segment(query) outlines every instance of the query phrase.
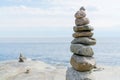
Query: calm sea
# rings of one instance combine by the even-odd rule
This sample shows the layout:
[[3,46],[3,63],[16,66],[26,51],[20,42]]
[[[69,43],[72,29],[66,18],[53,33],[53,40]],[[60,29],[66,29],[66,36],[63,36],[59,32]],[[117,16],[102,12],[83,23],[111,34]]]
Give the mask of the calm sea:
[[[18,59],[20,53],[23,53],[25,56],[34,60],[40,60],[46,62],[50,64],[62,65],[67,66],[69,65],[69,61],[72,54],[70,51],[70,43],[72,39],[73,38],[40,38],[38,39],[7,39],[6,41],[0,40],[1,41],[0,46],[0,61],[2,61]],[[97,45],[93,46],[94,52],[94,57],[96,58],[97,64],[105,65],[116,66],[120,66],[120,38],[96,38],[97,40]]]

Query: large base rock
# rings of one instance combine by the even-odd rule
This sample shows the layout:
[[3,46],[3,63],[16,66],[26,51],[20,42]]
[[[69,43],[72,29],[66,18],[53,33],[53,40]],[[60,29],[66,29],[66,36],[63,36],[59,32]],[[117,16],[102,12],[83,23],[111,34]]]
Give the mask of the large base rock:
[[93,57],[89,57],[79,56],[74,54],[73,56],[72,54],[71,61],[70,62],[73,68],[78,71],[83,72],[92,70],[95,66],[96,64],[95,59]]
[[94,53],[91,47],[90,46],[86,46],[81,44],[71,44],[70,48],[71,52],[74,52],[72,53],[77,54],[81,56],[93,56]]
[[94,77],[90,71],[86,72],[79,72],[75,70],[72,68],[68,68],[67,72],[66,73],[66,80],[95,80]]
[[96,44],[96,40],[93,38],[86,37],[82,37],[80,38],[75,38],[74,41],[73,39],[71,43],[74,44],[78,44],[91,45],[95,45]]

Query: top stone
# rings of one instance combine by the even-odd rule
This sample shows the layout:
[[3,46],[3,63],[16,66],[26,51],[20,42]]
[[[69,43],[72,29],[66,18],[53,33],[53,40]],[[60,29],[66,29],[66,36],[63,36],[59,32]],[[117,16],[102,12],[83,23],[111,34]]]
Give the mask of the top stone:
[[81,7],[80,10],[75,13],[75,18],[80,19],[80,18],[84,18],[86,16],[85,9],[84,7]]
[[80,12],[81,10],[85,11],[85,8],[83,6],[80,8]]

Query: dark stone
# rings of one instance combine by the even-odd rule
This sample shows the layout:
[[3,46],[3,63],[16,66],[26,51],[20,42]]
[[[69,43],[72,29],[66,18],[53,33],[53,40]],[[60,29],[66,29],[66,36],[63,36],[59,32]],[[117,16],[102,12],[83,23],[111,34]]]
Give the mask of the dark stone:
[[83,6],[79,9],[85,11],[85,8]]
[[20,62],[24,62],[26,60],[26,56],[25,58],[20,52],[19,61]]

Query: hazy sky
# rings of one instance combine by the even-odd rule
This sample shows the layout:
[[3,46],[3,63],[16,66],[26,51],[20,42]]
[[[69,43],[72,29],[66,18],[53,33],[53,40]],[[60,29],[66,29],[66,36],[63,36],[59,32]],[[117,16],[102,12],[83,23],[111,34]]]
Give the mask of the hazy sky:
[[82,6],[84,6],[87,10],[87,18],[88,16],[91,22],[90,24],[95,28],[95,31],[94,32],[96,37],[103,36],[109,37],[111,36],[120,37],[120,0],[0,0],[0,37],[58,37],[71,37],[72,32],[73,33],[72,29],[75,24],[74,23],[74,13]]

